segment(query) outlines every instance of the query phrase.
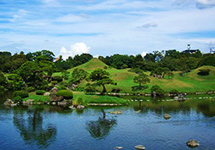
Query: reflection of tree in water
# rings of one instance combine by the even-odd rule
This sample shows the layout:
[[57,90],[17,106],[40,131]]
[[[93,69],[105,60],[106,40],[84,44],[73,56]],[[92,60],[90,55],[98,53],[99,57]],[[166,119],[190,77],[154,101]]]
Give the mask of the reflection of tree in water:
[[55,140],[56,135],[57,131],[56,128],[51,125],[48,125],[48,127],[44,129],[43,126],[43,119],[39,111],[37,110],[32,111],[34,112],[29,112],[28,114],[28,118],[26,119],[25,120],[23,114],[15,112],[13,119],[14,124],[20,132],[21,137],[23,137],[23,138],[27,144],[31,144],[29,145],[35,144],[39,146],[39,148],[45,148]]
[[103,109],[102,108],[103,118],[99,117],[97,121],[89,121],[86,123],[86,127],[90,134],[93,138],[101,139],[108,135],[112,127],[118,122],[115,121],[117,120],[112,118],[110,119],[106,119],[106,115]]

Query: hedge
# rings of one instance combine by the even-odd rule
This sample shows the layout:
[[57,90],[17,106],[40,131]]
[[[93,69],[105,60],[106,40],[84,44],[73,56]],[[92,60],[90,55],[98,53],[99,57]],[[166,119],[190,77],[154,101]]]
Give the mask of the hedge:
[[66,99],[72,99],[73,97],[73,93],[69,90],[61,90],[57,92],[56,95],[58,96],[62,96]]

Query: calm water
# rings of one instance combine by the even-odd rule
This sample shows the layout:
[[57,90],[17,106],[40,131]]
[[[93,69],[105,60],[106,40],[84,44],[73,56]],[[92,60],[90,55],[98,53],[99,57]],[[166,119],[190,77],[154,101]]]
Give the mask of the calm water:
[[[193,102],[194,101],[178,102],[140,102],[133,103],[129,106],[125,107],[116,107],[112,108],[100,107],[101,108],[95,107],[87,108],[82,111],[71,110],[61,107],[39,106],[20,107],[8,108],[4,107],[3,104],[5,97],[1,96],[0,113],[0,149],[7,150],[45,149],[56,150],[79,150],[83,149],[88,150],[113,150],[115,146],[123,146],[125,150],[130,150],[134,149],[134,146],[140,144],[145,145],[147,150],[183,150],[190,149],[186,146],[186,142],[191,139],[196,139],[201,145],[195,149],[210,150],[215,150],[215,101],[208,101],[204,100]],[[114,110],[122,110],[122,115],[114,115],[107,113]],[[165,112],[169,113],[173,117],[169,120],[166,120],[162,117]],[[139,114],[133,112],[138,110],[142,110]],[[103,119],[103,109],[106,115]]]

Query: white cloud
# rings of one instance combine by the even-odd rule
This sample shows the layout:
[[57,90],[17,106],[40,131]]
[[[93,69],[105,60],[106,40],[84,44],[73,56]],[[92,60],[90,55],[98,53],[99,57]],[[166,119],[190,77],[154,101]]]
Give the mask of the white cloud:
[[98,55],[94,55],[93,58],[98,58],[100,56]]
[[70,15],[66,15],[61,17],[56,20],[56,21],[61,22],[68,22],[66,23],[73,22],[79,22],[83,21],[87,18],[86,15],[78,15],[68,14]]
[[62,56],[64,60],[68,58],[69,56],[73,57],[78,54],[79,55],[83,53],[89,53],[90,49],[90,47],[86,47],[88,46],[84,43],[82,41],[81,43],[77,43],[73,45],[70,46],[72,47],[68,50],[64,47],[61,48],[59,55],[63,55]]
[[142,56],[143,57],[148,53],[143,51],[141,54]]
[[215,0],[197,0],[196,2],[197,8],[204,9],[202,8],[214,7],[215,5]]

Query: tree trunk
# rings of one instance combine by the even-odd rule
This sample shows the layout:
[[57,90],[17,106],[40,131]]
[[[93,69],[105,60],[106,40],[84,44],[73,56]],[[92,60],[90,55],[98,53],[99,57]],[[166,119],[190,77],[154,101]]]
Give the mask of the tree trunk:
[[104,84],[102,85],[103,89],[101,94],[104,94],[106,92],[106,88]]

